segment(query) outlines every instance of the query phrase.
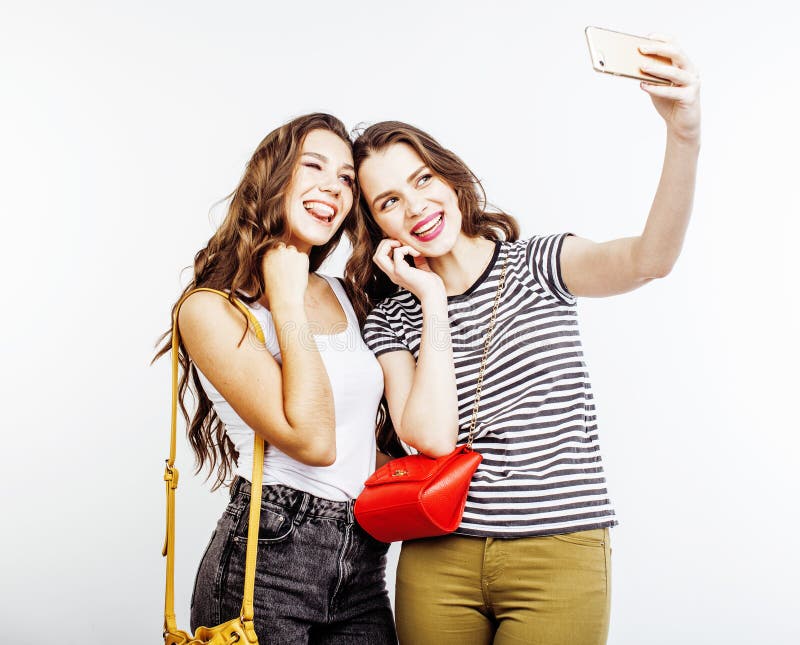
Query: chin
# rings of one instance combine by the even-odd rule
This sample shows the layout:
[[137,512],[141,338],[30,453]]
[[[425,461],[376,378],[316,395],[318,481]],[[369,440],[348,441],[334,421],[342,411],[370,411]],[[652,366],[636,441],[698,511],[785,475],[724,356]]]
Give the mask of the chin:
[[445,255],[452,251],[457,240],[457,236],[451,239],[446,235],[442,235],[428,243],[424,243],[414,240],[410,245],[424,256],[434,258]]

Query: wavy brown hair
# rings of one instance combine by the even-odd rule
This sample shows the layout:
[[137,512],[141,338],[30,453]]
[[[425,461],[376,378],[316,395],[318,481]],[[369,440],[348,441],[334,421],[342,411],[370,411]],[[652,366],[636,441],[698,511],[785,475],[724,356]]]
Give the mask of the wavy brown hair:
[[[198,287],[208,287],[236,294],[243,302],[252,303],[264,296],[264,286],[261,265],[264,254],[279,242],[288,240],[289,231],[285,215],[287,198],[305,137],[313,130],[327,130],[337,135],[350,146],[350,139],[343,123],[329,114],[314,113],[299,117],[270,132],[260,143],[247,164],[239,185],[226,199],[230,201],[226,217],[207,245],[195,254],[192,280],[172,307],[172,315],[176,313],[177,304],[186,293]],[[195,454],[198,473],[207,463],[210,476],[216,467],[216,478],[212,490],[217,489],[229,479],[238,455],[198,378],[197,369],[181,341],[179,348],[179,362],[182,369],[179,385],[180,408],[187,423],[187,436]],[[337,246],[344,232],[353,240],[352,214],[326,244],[312,249],[309,258],[309,271],[315,271]],[[157,342],[162,344],[153,361],[170,351],[173,334],[171,328]],[[190,379],[196,404],[194,415],[190,420],[186,397]],[[354,186],[354,204],[359,198],[358,189]]]
[[[516,241],[519,237],[519,226],[514,218],[501,210],[490,207],[480,180],[458,156],[438,143],[432,136],[411,125],[396,121],[384,121],[368,127],[357,136],[353,144],[354,165],[357,173],[362,164],[372,155],[398,143],[405,143],[415,151],[432,172],[452,187],[455,192],[462,217],[462,230],[468,237],[483,237],[490,240]],[[363,193],[355,203],[352,226],[354,238],[353,252],[345,267],[345,281],[354,308],[362,326],[372,308],[385,298],[400,290],[384,273],[375,267],[372,259],[379,243],[385,236],[373,218]],[[399,445],[391,423],[384,398],[379,411],[378,444],[391,448],[384,451],[395,455]]]

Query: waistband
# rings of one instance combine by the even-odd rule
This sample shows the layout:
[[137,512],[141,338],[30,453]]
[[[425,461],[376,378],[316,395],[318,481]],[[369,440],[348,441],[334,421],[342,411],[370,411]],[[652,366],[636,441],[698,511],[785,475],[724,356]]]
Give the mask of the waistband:
[[[317,497],[307,492],[299,490],[280,484],[262,486],[262,502],[268,502],[296,512],[298,516],[312,515],[318,517],[322,517],[354,523],[354,516],[353,509],[355,500],[343,501],[336,501]],[[249,499],[251,494],[251,485],[249,481],[237,475],[230,486],[230,496],[243,495]]]

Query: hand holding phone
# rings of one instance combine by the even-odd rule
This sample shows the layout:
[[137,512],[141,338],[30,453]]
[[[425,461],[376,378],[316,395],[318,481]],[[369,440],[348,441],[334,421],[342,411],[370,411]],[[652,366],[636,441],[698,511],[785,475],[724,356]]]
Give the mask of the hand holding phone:
[[645,37],[632,35],[592,26],[587,26],[585,32],[593,67],[598,72],[636,79],[649,83],[661,85],[673,85],[670,81],[642,71],[641,67],[656,62],[669,65],[673,62],[667,57],[642,54],[641,49],[656,41]]

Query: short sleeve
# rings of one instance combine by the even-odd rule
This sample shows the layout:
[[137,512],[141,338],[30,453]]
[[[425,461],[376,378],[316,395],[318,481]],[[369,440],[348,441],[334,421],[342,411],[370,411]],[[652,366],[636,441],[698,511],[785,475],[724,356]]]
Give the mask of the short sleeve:
[[563,280],[561,268],[561,252],[564,239],[573,234],[569,233],[562,233],[546,236],[534,236],[527,242],[526,251],[526,260],[527,266],[532,272],[537,281],[549,294],[564,303],[573,304],[577,299],[570,293]]
[[375,307],[368,316],[364,325],[363,332],[364,341],[376,357],[388,352],[402,350],[410,350],[402,338],[402,330],[399,324],[391,322],[382,303]]

